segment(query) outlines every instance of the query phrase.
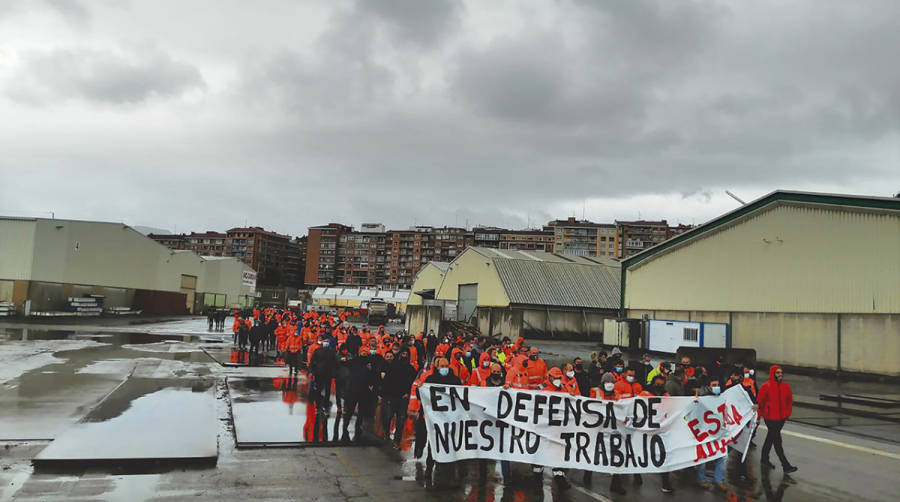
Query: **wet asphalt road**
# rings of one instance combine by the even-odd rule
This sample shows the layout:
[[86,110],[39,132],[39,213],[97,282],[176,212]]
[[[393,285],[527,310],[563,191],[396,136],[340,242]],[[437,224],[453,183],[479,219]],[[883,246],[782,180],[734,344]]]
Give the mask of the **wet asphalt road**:
[[[425,500],[445,501],[748,500],[820,501],[825,500],[895,500],[900,490],[900,445],[855,435],[852,420],[842,429],[788,423],[784,438],[787,455],[801,470],[788,477],[779,470],[760,472],[757,449],[749,457],[751,480],[739,481],[736,462],[729,461],[728,494],[702,490],[693,483],[693,474],[675,477],[676,494],[662,495],[658,476],[646,475],[640,487],[626,480],[627,495],[610,497],[608,476],[595,473],[592,484],[584,485],[580,471],[570,472],[573,489],[560,494],[546,474],[541,486],[531,481],[527,466],[514,466],[515,479],[511,486],[503,486],[495,464],[466,463],[462,477],[444,471],[429,479],[422,464],[411,457],[408,438],[400,452],[378,443],[374,446],[324,446],[292,448],[236,448],[232,399],[245,399],[248,406],[255,401],[252,395],[230,396],[227,379],[267,379],[265,413],[299,414],[294,418],[303,424],[305,389],[284,379],[288,370],[279,367],[257,368],[221,365],[199,347],[207,346],[228,347],[214,342],[231,337],[206,333],[205,319],[193,319],[149,325],[93,328],[84,324],[56,326],[51,329],[0,328],[0,501],[11,500]],[[90,419],[134,420],[134,414],[159,413],[166,405],[157,401],[170,387],[210,393],[213,418],[205,425],[184,423],[202,433],[217,432],[218,448],[213,465],[172,465],[76,468],[67,472],[35,472],[31,461],[51,443]],[[538,343],[550,363],[587,355],[597,347],[589,343],[543,341]],[[152,429],[137,424],[110,443],[141,447],[133,438],[152,436]],[[85,455],[98,449],[85,444]],[[761,444],[765,432],[763,428],[756,439]],[[123,388],[125,381],[142,384]],[[299,442],[305,433],[296,431]],[[164,413],[178,413],[177,407]]]

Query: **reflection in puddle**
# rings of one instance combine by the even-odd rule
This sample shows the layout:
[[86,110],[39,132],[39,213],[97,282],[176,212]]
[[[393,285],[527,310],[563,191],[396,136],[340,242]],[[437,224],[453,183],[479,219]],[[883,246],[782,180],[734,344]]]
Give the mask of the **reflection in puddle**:
[[199,459],[215,457],[217,453],[217,435],[214,384],[212,380],[187,380],[131,378],[120,386],[76,424],[59,436],[35,458],[35,465],[45,466],[60,462],[118,460],[174,459]]

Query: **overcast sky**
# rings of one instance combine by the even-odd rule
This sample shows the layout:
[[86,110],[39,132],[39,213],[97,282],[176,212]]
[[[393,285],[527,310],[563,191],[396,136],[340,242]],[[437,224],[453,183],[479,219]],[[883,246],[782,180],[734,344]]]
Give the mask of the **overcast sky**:
[[390,226],[483,224],[518,228],[572,215],[605,222],[638,217],[699,224],[737,206],[724,189],[749,201],[778,188],[889,196],[900,190],[900,13],[899,1],[548,1],[362,0],[358,1],[130,0],[1,0],[0,9],[0,214],[117,221],[181,231],[221,230],[249,223],[297,236],[314,224],[382,222]]

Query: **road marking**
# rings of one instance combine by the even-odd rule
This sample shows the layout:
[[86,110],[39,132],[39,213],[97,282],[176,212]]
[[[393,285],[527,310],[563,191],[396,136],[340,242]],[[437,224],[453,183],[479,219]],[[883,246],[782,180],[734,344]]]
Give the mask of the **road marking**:
[[613,502],[612,499],[605,497],[580,486],[576,485],[572,485],[576,490],[595,499],[596,500],[604,502]]
[[[796,432],[786,430],[782,430],[782,434],[786,435],[830,445],[858,451],[877,455],[898,460],[900,460],[900,454],[891,453],[881,450],[875,449],[823,438]],[[759,428],[769,430],[764,426],[760,426]]]

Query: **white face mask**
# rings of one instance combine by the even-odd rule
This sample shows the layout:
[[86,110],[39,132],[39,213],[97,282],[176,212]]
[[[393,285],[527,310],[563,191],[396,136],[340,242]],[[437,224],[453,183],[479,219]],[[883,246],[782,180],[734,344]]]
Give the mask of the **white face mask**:
[[486,368],[490,366],[490,361],[488,360],[483,363],[483,367],[485,367]]
[[627,382],[632,383],[634,381],[634,377],[629,375],[625,377]]
[[556,387],[560,387],[561,385],[561,380],[559,379],[554,379],[552,382],[552,384]]
[[614,389],[614,383],[608,382],[609,383],[604,383],[604,390],[608,392],[612,392]]
[[571,378],[574,377],[575,373],[574,371],[569,371],[566,373],[567,377]]
[[753,376],[755,374],[755,370],[752,369],[750,370],[749,371],[750,376]]

